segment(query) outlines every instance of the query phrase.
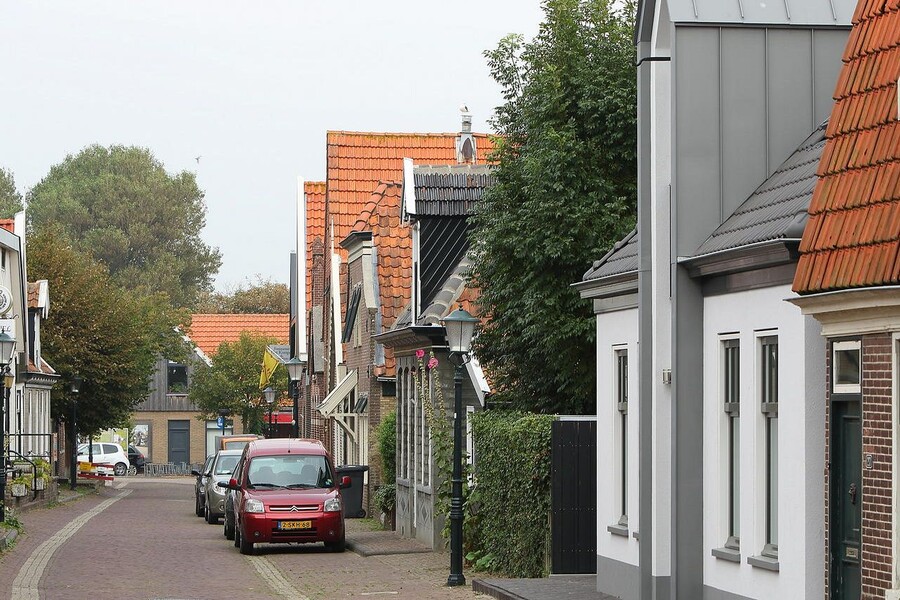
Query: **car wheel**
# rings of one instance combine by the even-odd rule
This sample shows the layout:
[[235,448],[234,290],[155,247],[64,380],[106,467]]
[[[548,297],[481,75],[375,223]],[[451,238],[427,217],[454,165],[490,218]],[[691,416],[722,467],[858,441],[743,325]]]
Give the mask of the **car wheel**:
[[241,554],[246,555],[253,555],[253,548],[254,544],[245,539],[246,538],[241,534],[239,542],[239,549]]
[[205,519],[208,524],[215,524],[218,522],[218,518],[214,516],[209,508],[208,503],[205,508]]
[[136,467],[132,465],[132,466],[128,468],[127,473],[128,476],[136,476],[137,474],[137,469]]
[[346,540],[343,535],[340,540],[336,542],[326,542],[325,545],[326,549],[330,551],[330,552],[341,553],[345,552],[346,548]]
[[128,466],[124,463],[120,462],[115,464],[114,469],[114,476],[124,476],[128,470]]
[[195,513],[197,517],[203,517],[205,512],[204,505],[201,501],[198,494],[195,499]]
[[234,536],[233,541],[234,547],[239,548],[240,546],[240,528],[237,526],[235,526]]
[[226,514],[224,521],[224,534],[227,540],[233,540],[235,536],[235,528],[233,522],[229,523],[228,515]]

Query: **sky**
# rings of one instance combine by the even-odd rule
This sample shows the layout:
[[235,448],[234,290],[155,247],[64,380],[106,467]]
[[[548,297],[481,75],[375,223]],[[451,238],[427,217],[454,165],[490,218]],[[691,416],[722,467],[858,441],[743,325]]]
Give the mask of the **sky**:
[[294,249],[297,176],[311,181],[325,178],[325,131],[457,132],[460,126],[459,105],[466,104],[472,113],[474,131],[489,131],[488,118],[502,100],[499,88],[490,76],[483,53],[509,33],[536,35],[542,16],[539,0],[458,0],[451,2],[392,0],[270,0],[251,2],[224,0],[14,0],[0,4],[0,166],[11,170],[22,193],[40,181],[53,165],[93,143],[148,147],[169,172],[192,171],[206,194],[207,224],[202,234],[205,242],[220,249],[224,261],[214,284],[221,292],[260,278],[289,282],[289,253]]

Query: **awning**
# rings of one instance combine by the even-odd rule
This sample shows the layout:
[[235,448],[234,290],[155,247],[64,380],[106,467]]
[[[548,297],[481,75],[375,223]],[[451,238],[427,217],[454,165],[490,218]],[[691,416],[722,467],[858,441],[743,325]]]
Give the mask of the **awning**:
[[351,370],[327,396],[320,406],[316,409],[324,416],[330,416],[340,404],[356,387],[358,379],[356,370]]

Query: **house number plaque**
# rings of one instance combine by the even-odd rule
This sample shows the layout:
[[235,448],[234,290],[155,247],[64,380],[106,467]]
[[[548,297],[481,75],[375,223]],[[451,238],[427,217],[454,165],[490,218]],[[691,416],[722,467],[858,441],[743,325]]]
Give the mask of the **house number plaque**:
[[859,556],[859,549],[852,547],[846,547],[846,558],[850,559],[854,559],[858,560]]
[[874,455],[872,454],[865,454],[864,459],[865,469],[869,470],[873,469],[874,465]]

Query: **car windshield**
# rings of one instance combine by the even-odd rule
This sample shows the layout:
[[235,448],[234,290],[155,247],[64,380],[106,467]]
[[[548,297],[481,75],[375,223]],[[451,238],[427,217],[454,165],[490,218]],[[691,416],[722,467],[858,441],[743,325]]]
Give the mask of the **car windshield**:
[[261,456],[253,458],[250,463],[248,471],[249,484],[253,487],[262,488],[329,488],[334,485],[333,475],[329,465],[324,456],[320,455],[309,455],[291,454],[275,456]]
[[239,459],[239,455],[221,455],[215,465],[215,475],[231,475]]

